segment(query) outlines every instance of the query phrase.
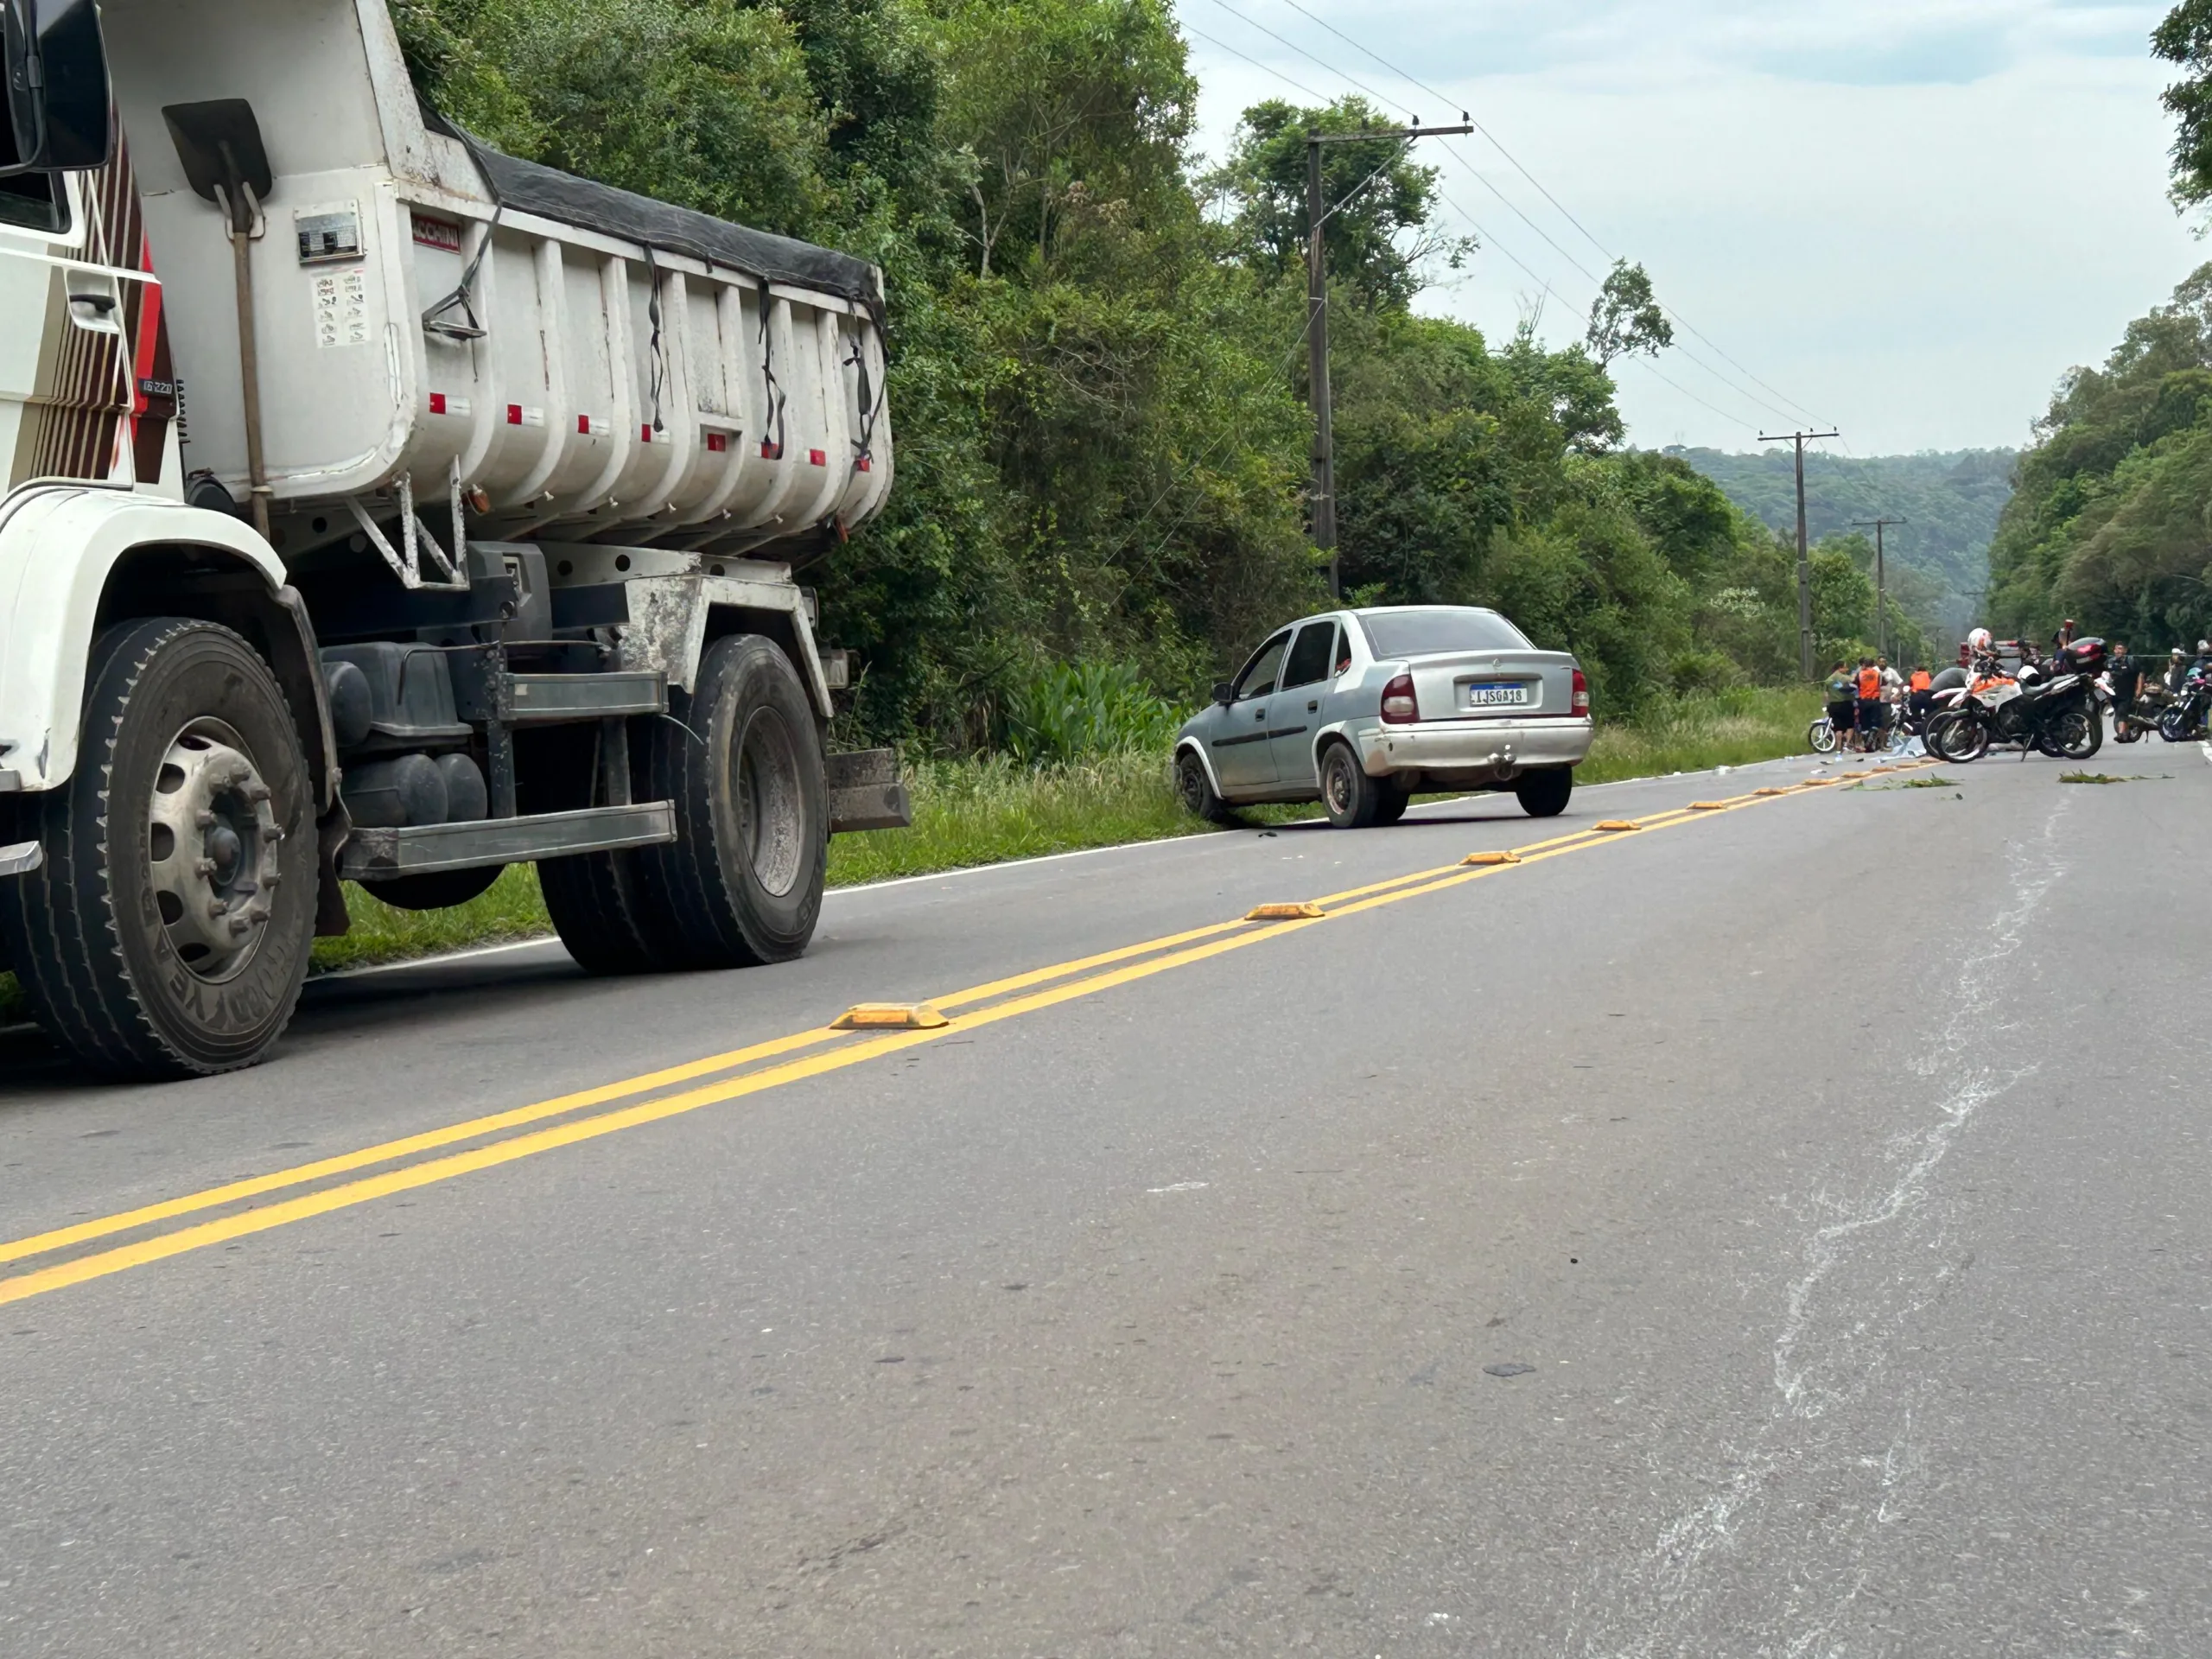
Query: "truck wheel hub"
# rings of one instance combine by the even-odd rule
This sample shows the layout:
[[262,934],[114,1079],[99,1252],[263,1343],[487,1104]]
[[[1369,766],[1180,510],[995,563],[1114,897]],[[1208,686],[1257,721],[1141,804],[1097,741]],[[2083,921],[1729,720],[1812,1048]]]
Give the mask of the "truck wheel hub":
[[234,734],[219,722],[200,721],[172,741],[158,772],[149,811],[149,861],[151,886],[164,931],[188,969],[205,982],[226,979],[243,969],[264,936],[279,880],[276,850],[283,837],[271,805],[271,792]]

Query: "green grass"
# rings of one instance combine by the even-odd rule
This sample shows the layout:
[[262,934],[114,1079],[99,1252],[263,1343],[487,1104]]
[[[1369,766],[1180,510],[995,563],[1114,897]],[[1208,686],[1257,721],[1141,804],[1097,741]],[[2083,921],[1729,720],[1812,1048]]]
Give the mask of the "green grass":
[[[830,843],[829,880],[841,887],[1052,854],[1203,833],[1211,827],[1183,813],[1173,794],[1165,755],[1131,752],[1032,770],[1001,755],[918,763],[908,775],[916,821],[910,830],[842,836]],[[1806,728],[1821,710],[1816,691],[1757,689],[1669,702],[1635,723],[1601,726],[1592,756],[1577,774],[1585,784],[1745,764],[1804,752]],[[366,966],[550,932],[533,867],[508,869],[486,894],[465,906],[429,913],[397,911],[352,886],[346,891],[353,929],[346,937],[317,941],[313,959],[317,971]],[[1260,808],[1244,815],[1254,823],[1276,823],[1313,815],[1313,806]],[[21,1000],[12,977],[0,974],[0,1023],[22,1017]]]
[[1756,688],[1670,701],[1629,723],[1601,724],[1592,754],[1576,774],[1584,785],[1740,765],[1808,753],[1808,729],[1822,709],[1819,691],[1809,688]]
[[507,868],[487,892],[467,905],[448,909],[418,912],[401,910],[381,902],[359,886],[348,883],[345,890],[353,928],[346,936],[316,940],[313,960],[315,971],[366,966],[470,947],[542,936],[550,931],[534,864]]

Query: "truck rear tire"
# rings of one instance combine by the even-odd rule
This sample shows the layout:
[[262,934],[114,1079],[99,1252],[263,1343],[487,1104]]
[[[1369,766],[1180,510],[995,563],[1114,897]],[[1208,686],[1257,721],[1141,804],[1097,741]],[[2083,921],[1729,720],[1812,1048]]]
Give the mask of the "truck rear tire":
[[739,634],[715,640],[703,654],[694,693],[671,692],[671,721],[659,723],[652,741],[653,796],[674,803],[677,839],[639,854],[653,896],[665,910],[685,966],[715,969],[787,961],[804,953],[818,920],[826,875],[828,806],[822,747],[812,710],[797,671],[780,647],[762,636]]
[[683,965],[677,957],[673,925],[646,888],[646,877],[636,852],[619,851],[547,860],[539,864],[541,889],[561,941],[578,963],[591,974],[607,976],[653,972]]
[[264,1058],[289,1022],[310,958],[317,898],[315,811],[307,765],[291,711],[269,666],[238,633],[203,620],[168,618],[124,623],[100,638],[88,665],[83,747],[67,785],[22,802],[20,823],[45,849],[40,870],[0,883],[0,952],[16,964],[33,1015],[54,1041],[87,1066],[116,1077],[199,1077],[245,1067]]

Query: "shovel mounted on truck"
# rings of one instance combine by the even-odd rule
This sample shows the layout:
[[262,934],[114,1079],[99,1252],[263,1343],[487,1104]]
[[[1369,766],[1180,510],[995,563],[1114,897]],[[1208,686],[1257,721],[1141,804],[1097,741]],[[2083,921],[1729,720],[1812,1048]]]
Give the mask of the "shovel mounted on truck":
[[826,753],[847,658],[817,645],[814,598],[794,577],[881,508],[893,479],[880,272],[860,260],[575,178],[489,149],[423,105],[380,0],[3,0],[0,7],[0,950],[51,1036],[89,1065],[122,1076],[207,1074],[261,1058],[289,1020],[315,935],[345,931],[344,880],[404,908],[466,903],[512,863],[535,862],[560,937],[586,969],[604,973],[756,965],[799,955],[817,925],[830,835],[910,821],[892,754]]

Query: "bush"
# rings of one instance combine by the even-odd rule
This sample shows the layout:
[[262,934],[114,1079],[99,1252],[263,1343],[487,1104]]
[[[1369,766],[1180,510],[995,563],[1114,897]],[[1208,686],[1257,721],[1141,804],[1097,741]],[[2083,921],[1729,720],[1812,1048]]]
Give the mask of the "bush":
[[1093,756],[1141,751],[1163,752],[1170,747],[1185,716],[1174,706],[1154,693],[1134,669],[1125,664],[1090,663],[1049,665],[1013,687],[1002,707],[1005,748],[1019,760],[1032,766],[1077,761]]

